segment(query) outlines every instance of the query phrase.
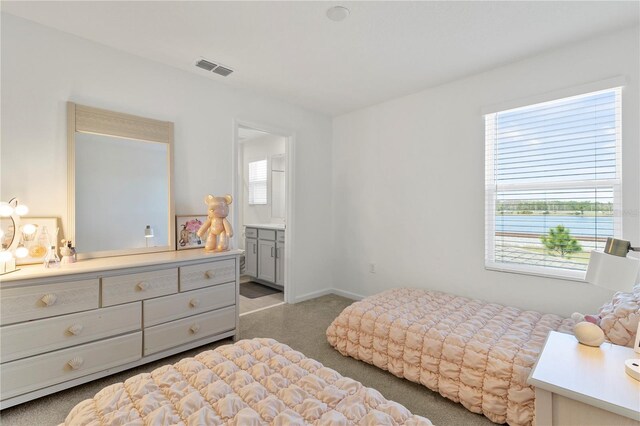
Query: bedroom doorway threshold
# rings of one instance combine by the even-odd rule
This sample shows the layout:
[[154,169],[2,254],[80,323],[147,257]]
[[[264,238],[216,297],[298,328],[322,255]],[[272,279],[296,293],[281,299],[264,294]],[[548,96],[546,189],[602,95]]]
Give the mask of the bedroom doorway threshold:
[[240,278],[239,304],[240,316],[251,313],[264,310],[272,307],[281,305],[285,303],[284,296],[282,289],[273,288],[258,282],[252,281],[251,277],[243,275]]
[[260,308],[258,308],[245,312],[243,312],[239,314],[240,317],[251,314],[257,312],[265,310],[278,306],[284,305],[286,302],[283,301],[278,303],[264,307]]

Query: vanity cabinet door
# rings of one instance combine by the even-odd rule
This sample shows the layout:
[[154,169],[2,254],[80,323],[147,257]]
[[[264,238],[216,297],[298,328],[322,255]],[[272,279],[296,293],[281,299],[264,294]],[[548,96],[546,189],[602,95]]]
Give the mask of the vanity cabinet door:
[[285,244],[280,242],[276,242],[276,247],[275,251],[276,257],[276,278],[275,283],[279,285],[284,286],[284,248]]
[[246,250],[245,253],[245,274],[253,277],[257,277],[258,273],[258,241],[255,239],[251,239],[247,238],[245,245]]
[[271,282],[275,282],[276,275],[275,266],[275,257],[276,245],[275,241],[268,241],[258,240],[258,278]]

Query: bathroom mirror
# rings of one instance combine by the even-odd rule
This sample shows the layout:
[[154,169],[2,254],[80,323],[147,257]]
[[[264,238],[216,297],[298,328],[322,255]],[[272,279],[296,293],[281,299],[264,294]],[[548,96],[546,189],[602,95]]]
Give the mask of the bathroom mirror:
[[174,250],[174,215],[172,189],[172,159],[173,123],[155,120],[69,103],[68,108],[68,149],[69,211],[67,237],[71,239],[80,258],[99,257]]
[[285,185],[285,154],[278,154],[271,156],[271,206],[272,212],[271,214],[272,218],[281,219],[285,219],[285,200],[286,196]]

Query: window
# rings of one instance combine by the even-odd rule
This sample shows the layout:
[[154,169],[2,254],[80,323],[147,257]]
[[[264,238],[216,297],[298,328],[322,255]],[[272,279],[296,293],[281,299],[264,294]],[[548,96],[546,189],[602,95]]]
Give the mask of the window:
[[249,205],[263,205],[267,204],[267,159],[258,161],[249,162]]
[[620,237],[622,233],[621,210],[621,88],[615,88],[485,115],[486,181],[486,217],[485,262],[486,268],[547,275],[583,278],[592,249],[602,249],[607,237]]

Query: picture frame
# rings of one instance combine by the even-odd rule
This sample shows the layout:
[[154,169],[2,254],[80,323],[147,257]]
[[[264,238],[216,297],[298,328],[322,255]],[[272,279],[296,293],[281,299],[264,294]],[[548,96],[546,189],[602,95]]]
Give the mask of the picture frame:
[[[57,254],[59,244],[58,235],[59,226],[57,217],[22,217],[20,221],[20,227],[17,232],[16,238],[29,250],[29,256],[16,259],[16,265],[22,265],[35,264],[44,262],[50,246],[54,245]],[[24,226],[30,224],[35,225],[36,230],[32,236],[26,236],[22,231]]]
[[176,250],[183,250],[190,249],[201,248],[205,247],[206,239],[199,238],[196,234],[198,230],[207,219],[207,214],[202,215],[176,215],[176,224],[175,228],[176,232]]

